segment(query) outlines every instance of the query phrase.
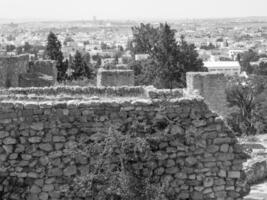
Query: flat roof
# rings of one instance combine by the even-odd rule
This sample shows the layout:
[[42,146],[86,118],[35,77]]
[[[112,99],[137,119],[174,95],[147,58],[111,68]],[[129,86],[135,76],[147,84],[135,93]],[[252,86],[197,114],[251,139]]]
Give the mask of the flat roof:
[[206,61],[208,62],[204,62],[204,66],[208,68],[223,68],[227,67],[232,68],[239,68],[241,67],[239,63],[240,62],[234,61]]

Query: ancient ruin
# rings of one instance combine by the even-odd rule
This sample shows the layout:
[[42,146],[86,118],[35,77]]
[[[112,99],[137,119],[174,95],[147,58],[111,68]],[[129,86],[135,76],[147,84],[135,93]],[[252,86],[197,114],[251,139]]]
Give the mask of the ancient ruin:
[[[60,186],[65,185],[75,177],[81,175],[86,175],[89,163],[95,161],[90,159],[79,159],[64,156],[69,143],[83,141],[89,143],[106,134],[111,128],[116,130],[138,124],[146,128],[136,130],[138,134],[144,137],[163,136],[155,145],[154,150],[155,157],[153,161],[143,163],[140,170],[149,170],[155,182],[168,184],[168,192],[174,195],[176,199],[225,199],[229,200],[240,199],[249,192],[245,175],[242,169],[242,164],[247,158],[238,144],[235,136],[225,125],[222,119],[215,113],[210,110],[201,97],[189,96],[182,90],[176,90],[173,97],[170,90],[157,90],[152,87],[121,87],[115,88],[105,87],[101,88],[75,87],[52,87],[50,88],[27,88],[23,89],[17,88],[1,91],[0,114],[0,157],[1,175],[16,177],[28,183],[29,191],[27,199],[42,200],[60,200]],[[125,129],[126,133],[130,133],[131,129]]]
[[56,66],[54,61],[49,60],[33,61],[30,65],[30,60],[29,55],[25,54],[25,55],[12,56],[8,56],[0,57],[0,87],[4,88],[15,87],[39,87],[50,86],[54,85],[56,81],[57,73]]
[[115,67],[110,69],[102,68],[99,69],[97,75],[97,85],[98,87],[115,86],[134,86],[134,71],[126,68],[124,67],[122,67],[118,66],[120,67]]

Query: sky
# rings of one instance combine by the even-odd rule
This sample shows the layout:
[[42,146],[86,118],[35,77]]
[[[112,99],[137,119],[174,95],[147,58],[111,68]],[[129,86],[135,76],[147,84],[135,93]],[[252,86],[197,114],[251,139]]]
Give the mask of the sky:
[[99,19],[126,20],[134,20],[139,19],[143,20],[164,19],[175,19],[210,18],[238,17],[257,16],[267,16],[267,0],[0,0],[0,19],[13,19],[22,20],[26,19],[39,20],[91,20],[95,16]]

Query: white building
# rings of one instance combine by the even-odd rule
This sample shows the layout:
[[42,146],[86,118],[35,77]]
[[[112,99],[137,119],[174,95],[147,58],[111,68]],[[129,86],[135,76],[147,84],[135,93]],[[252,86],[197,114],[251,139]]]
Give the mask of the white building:
[[148,59],[149,55],[147,54],[136,54],[135,56],[135,60],[138,61],[144,60]]
[[222,74],[233,75],[239,75],[241,72],[241,67],[239,63],[240,62],[232,61],[210,61],[208,62],[204,62],[204,67],[206,67],[207,68],[209,72],[224,73]]

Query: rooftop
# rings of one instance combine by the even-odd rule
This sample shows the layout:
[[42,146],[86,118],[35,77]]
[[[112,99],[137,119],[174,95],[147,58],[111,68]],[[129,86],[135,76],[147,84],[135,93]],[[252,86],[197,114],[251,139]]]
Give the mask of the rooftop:
[[204,66],[208,68],[223,68],[228,67],[235,68],[239,68],[241,67],[239,63],[240,62],[234,61],[206,61],[208,62],[204,62]]

